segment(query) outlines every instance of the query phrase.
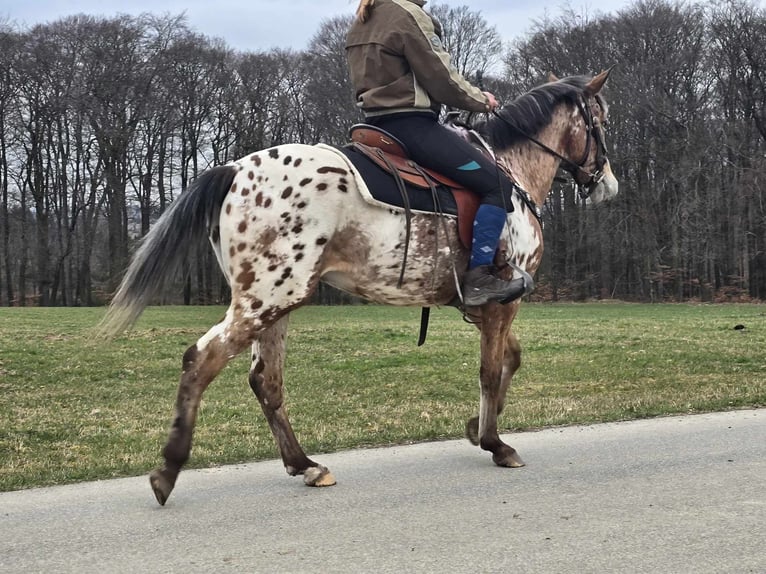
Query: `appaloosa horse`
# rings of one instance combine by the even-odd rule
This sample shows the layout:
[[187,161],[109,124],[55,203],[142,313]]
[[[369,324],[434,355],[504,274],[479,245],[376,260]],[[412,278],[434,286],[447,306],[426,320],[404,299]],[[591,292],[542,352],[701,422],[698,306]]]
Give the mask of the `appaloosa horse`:
[[[402,284],[398,286],[405,246],[404,213],[371,205],[360,196],[358,174],[343,155],[329,147],[288,144],[253,153],[228,165],[215,167],[202,174],[156,223],[136,253],[105,319],[105,330],[113,334],[131,325],[161,288],[179,270],[191,246],[207,235],[231,287],[232,299],[224,318],[185,351],[172,426],[163,453],[165,464],[151,473],[150,482],[159,503],[164,505],[190,452],[197,412],[204,390],[232,358],[252,346],[249,382],[263,409],[289,475],[303,474],[307,485],[326,486],[336,483],[331,471],[306,457],[293,432],[284,407],[283,370],[289,311],[307,302],[320,281],[378,303],[407,306],[445,305],[455,300],[459,276],[465,268],[470,254],[458,241],[455,218],[414,212],[410,224],[409,253]],[[600,92],[609,72],[591,78],[573,77],[550,82],[525,93],[486,122],[482,131],[493,148],[498,162],[513,172],[519,184],[496,261],[506,279],[514,273],[512,264],[534,274],[543,253],[542,232],[537,210],[543,203],[559,166],[571,172],[595,204],[616,194],[618,185],[607,161],[603,130],[608,108]],[[519,308],[519,300],[505,306],[494,303],[466,310],[476,320],[481,336],[480,400],[479,415],[468,422],[467,433],[471,442],[492,453],[493,461],[499,466],[518,467],[524,464],[514,449],[501,441],[496,424],[512,377],[520,364],[521,348],[510,326]]]

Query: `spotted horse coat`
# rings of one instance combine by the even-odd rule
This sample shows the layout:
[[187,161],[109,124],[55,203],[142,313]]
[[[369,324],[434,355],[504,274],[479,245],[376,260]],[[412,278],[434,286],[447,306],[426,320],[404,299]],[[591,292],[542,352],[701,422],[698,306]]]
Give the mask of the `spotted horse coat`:
[[[410,244],[403,284],[397,286],[405,247],[405,215],[397,210],[373,206],[363,199],[358,189],[364,185],[342,155],[326,147],[289,144],[260,151],[203,173],[157,222],[138,249],[106,316],[103,332],[113,334],[133,324],[148,303],[181,268],[189,250],[207,236],[233,292],[227,314],[184,353],[181,377],[168,441],[163,450],[164,464],[151,473],[150,482],[158,502],[164,505],[189,454],[201,396],[218,373],[233,358],[250,346],[252,351],[249,381],[277,442],[286,470],[292,475],[303,474],[305,484],[316,486],[334,485],[333,473],[306,456],[293,432],[284,407],[283,378],[288,312],[306,302],[321,281],[377,303],[414,306],[445,305],[456,297],[455,271],[466,267],[470,254],[460,245],[455,219],[420,213],[412,215]],[[538,206],[544,202],[560,160],[528,140],[509,134],[505,123],[515,122],[562,156],[582,159],[583,170],[592,170],[598,158],[588,139],[606,118],[607,107],[599,92],[607,76],[608,71],[591,79],[580,77],[554,81],[519,97],[485,127],[499,161],[513,166],[515,175]],[[514,467],[524,465],[515,450],[498,438],[497,421],[512,376],[520,364],[521,349],[511,327],[520,302],[504,305],[493,303],[468,310],[479,327],[481,341],[480,399],[478,416],[467,422],[467,438],[491,453],[496,465]],[[512,273],[510,262],[534,274],[542,256],[543,240],[539,222],[525,201],[516,195],[513,212],[509,213],[497,259],[508,279]],[[616,194],[617,184],[606,161],[605,176],[589,189],[594,203]],[[585,111],[598,121],[593,129]]]

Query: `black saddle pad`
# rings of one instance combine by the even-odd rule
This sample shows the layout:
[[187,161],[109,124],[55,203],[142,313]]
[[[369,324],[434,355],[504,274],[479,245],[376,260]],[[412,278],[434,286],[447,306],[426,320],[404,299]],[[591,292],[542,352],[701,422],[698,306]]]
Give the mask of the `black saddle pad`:
[[[365,182],[372,196],[379,201],[400,208],[405,207],[402,195],[393,177],[364,155],[351,147],[338,147],[340,151],[345,154],[357,170]],[[457,206],[453,196],[449,189],[442,185],[437,185],[437,198],[440,205],[440,209],[435,206],[430,189],[422,189],[405,182],[405,186],[411,210],[427,212],[440,212],[447,215],[457,216]]]

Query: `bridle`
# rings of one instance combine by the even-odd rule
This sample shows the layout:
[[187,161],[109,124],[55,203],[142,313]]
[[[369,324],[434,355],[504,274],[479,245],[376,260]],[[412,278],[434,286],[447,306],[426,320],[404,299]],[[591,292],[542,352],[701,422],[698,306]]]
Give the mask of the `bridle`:
[[[604,168],[608,160],[606,146],[602,126],[599,118],[593,115],[592,110],[585,96],[581,96],[577,101],[577,105],[586,124],[587,132],[585,149],[582,160],[575,166],[576,170],[570,170],[564,167],[571,175],[580,188],[579,193],[582,199],[587,199],[594,189],[605,177]],[[592,141],[596,146],[595,171],[589,172],[583,168],[589,157]],[[571,161],[566,163],[571,165]]]
[[[607,151],[603,131],[599,118],[594,116],[586,96],[580,95],[576,103],[586,126],[586,141],[585,150],[582,158],[579,162],[575,162],[559,153],[543,143],[530,134],[515,125],[496,111],[491,112],[498,118],[515,131],[550,154],[558,158],[561,162],[561,168],[570,174],[579,187],[579,194],[582,199],[587,199],[596,187],[605,177],[604,168],[608,162]],[[591,147],[594,143],[596,147],[595,171],[588,171],[584,167],[591,153]]]

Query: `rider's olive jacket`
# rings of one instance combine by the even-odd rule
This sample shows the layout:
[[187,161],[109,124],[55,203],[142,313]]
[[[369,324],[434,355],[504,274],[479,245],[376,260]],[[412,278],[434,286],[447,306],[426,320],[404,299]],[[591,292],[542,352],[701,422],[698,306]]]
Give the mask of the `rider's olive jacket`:
[[442,104],[469,111],[482,112],[488,110],[488,101],[482,91],[468,83],[450,63],[450,57],[442,45],[440,25],[422,8],[426,0],[376,0],[366,22],[355,21],[348,35],[346,47],[352,83],[355,89],[357,103],[368,117],[393,113],[431,110],[438,113]]

